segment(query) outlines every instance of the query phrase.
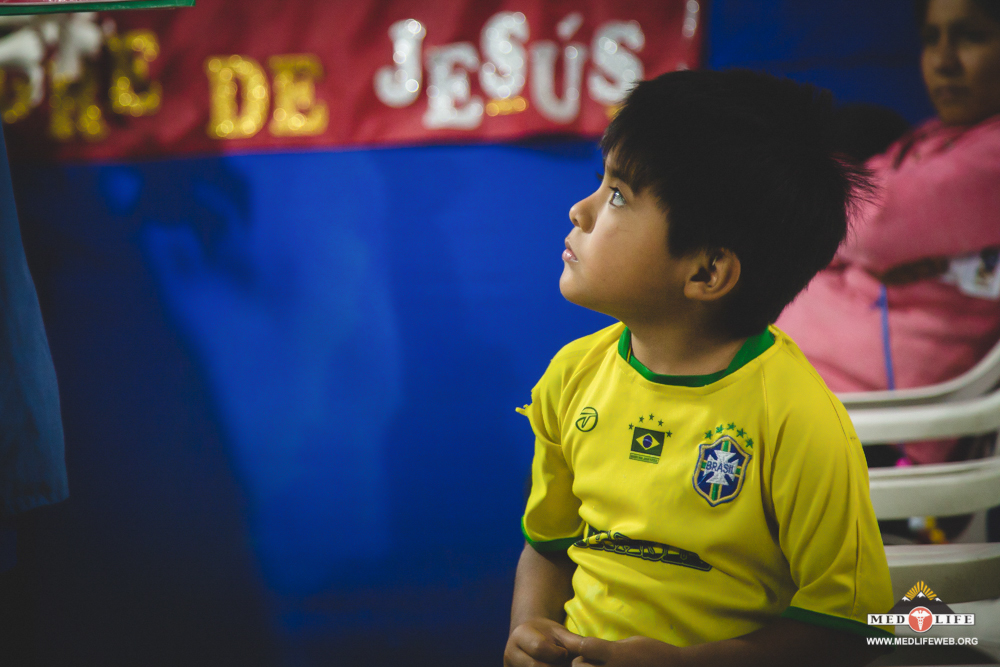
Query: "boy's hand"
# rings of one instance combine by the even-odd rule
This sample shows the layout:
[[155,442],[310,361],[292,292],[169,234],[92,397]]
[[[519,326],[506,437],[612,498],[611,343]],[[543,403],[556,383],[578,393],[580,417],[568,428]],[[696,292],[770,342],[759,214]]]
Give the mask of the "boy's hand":
[[511,633],[506,646],[504,656],[504,667],[544,667],[560,665],[568,665],[574,656],[561,641],[569,638],[583,639],[570,632],[562,625],[549,619],[533,618],[517,626]]
[[608,641],[592,637],[585,638],[574,634],[564,628],[556,631],[556,639],[576,656],[572,663],[572,667],[662,667],[674,664],[679,657],[677,647],[647,637],[637,636],[618,641]]

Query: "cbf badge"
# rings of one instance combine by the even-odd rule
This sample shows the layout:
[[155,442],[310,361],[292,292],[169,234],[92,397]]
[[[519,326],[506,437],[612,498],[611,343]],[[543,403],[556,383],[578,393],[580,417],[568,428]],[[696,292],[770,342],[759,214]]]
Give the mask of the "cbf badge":
[[723,435],[713,442],[700,445],[698,459],[693,478],[694,489],[713,507],[734,500],[741,490],[747,465],[751,457],[731,436]]

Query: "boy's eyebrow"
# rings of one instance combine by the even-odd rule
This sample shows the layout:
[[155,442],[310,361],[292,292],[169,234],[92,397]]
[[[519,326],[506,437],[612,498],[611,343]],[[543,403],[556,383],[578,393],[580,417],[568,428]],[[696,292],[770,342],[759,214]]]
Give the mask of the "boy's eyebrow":
[[627,185],[632,189],[628,179],[627,179],[625,174],[618,169],[615,165],[608,163],[605,166],[606,173],[613,179],[620,181]]

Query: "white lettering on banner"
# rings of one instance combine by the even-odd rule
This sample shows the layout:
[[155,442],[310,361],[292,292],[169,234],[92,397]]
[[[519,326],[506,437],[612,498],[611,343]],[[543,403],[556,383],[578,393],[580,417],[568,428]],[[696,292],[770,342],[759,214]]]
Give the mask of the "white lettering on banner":
[[[388,32],[393,44],[393,64],[379,68],[374,77],[375,96],[389,106],[399,108],[414,104],[423,88],[427,91],[428,108],[422,119],[425,128],[473,129],[480,126],[484,112],[490,116],[522,112],[528,108],[528,101],[520,95],[528,84],[533,103],[543,117],[554,123],[569,124],[579,116],[583,91],[584,68],[589,56],[593,65],[586,82],[587,91],[593,100],[606,107],[610,116],[634,84],[644,78],[644,66],[638,54],[645,47],[645,35],[637,21],[609,21],[596,28],[590,49],[578,41],[570,41],[584,24],[584,16],[574,11],[559,21],[556,31],[561,41],[541,40],[526,46],[530,33],[528,21],[522,12],[499,12],[488,19],[479,36],[482,59],[472,43],[460,42],[428,49],[421,63],[421,50],[428,31],[421,22],[413,18],[395,22]],[[700,6],[697,0],[688,0],[682,32],[685,38],[692,39],[697,29]],[[480,89],[490,98],[486,101],[472,93],[470,75],[477,72]],[[557,69],[561,55],[563,70],[561,95],[556,91]],[[422,66],[426,68],[428,81],[424,87]],[[686,63],[679,63],[679,70],[687,67]]]
[[423,118],[423,125],[430,129],[450,128],[463,129],[474,129],[480,125],[484,110],[481,97],[472,95],[468,72],[477,70],[480,63],[474,46],[467,42],[462,42],[427,50],[427,63],[429,82],[427,90],[428,100],[428,109]]
[[[7,74],[7,70],[19,70],[24,72],[27,77],[27,81],[14,89],[14,101],[3,111],[4,121],[11,123],[28,114],[30,110],[41,103],[45,92],[45,70],[43,63],[46,53],[46,44],[40,35],[57,29],[54,22],[41,24],[41,30],[31,26],[24,27],[0,38],[0,65],[5,71],[0,87],[12,78]],[[0,26],[15,25],[28,22],[27,17],[5,17]],[[52,27],[46,30],[47,25]]]
[[[558,54],[558,47],[553,41],[541,40],[531,46],[532,68],[531,90],[533,99],[541,115],[553,122],[564,124],[572,122],[578,116],[580,107],[582,74],[587,55],[587,48],[581,42],[572,42],[563,48],[564,75],[563,80],[563,94],[561,100],[555,93],[555,71]],[[582,14],[574,12],[565,17],[557,27],[557,34],[565,41],[571,39],[583,22]]]
[[89,59],[94,58],[99,54],[105,37],[101,27],[96,24],[96,14],[90,12],[86,13],[70,14],[59,25],[59,49],[53,57],[51,74],[55,81],[77,81],[82,76],[85,58]]
[[682,26],[682,33],[686,39],[691,39],[695,35],[699,23],[700,3],[696,0],[687,0],[685,7],[685,17]]
[[422,43],[427,31],[420,22],[412,19],[395,22],[390,28],[389,35],[393,43],[393,59],[395,66],[384,66],[376,72],[374,83],[376,95],[386,105],[397,108],[405,107],[415,102],[419,95],[422,81]]
[[645,42],[645,37],[638,22],[612,22],[602,25],[595,34],[593,42],[593,60],[600,72],[592,72],[588,78],[588,90],[593,99],[608,106],[612,106],[620,103],[634,83],[643,79],[644,73],[642,62],[636,55],[622,47],[626,46],[637,52],[643,49]]
[[13,16],[0,18],[0,28],[12,28],[13,32],[0,38],[0,68],[4,69],[4,81],[8,78],[7,70],[20,70],[26,74],[28,81],[26,85],[15,86],[15,100],[10,109],[4,110],[4,120],[9,123],[15,122],[41,103],[45,92],[45,58],[48,47],[55,47],[51,55],[48,69],[53,80],[65,85],[80,80],[84,73],[85,61],[95,59],[99,53],[106,33],[113,32],[114,24],[109,22],[103,27],[96,24],[96,14],[90,12],[52,17]]
[[481,49],[487,61],[481,66],[479,79],[481,87],[486,94],[496,99],[506,99],[519,95],[525,85],[526,53],[523,44],[529,37],[529,27],[524,15],[519,12],[501,12],[490,18],[484,26],[481,37]]

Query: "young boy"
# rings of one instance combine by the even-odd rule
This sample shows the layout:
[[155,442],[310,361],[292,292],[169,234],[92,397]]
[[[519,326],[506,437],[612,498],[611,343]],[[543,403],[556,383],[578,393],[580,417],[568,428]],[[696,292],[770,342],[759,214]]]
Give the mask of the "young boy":
[[536,434],[531,491],[521,526],[527,542],[518,566],[505,665],[743,665],[863,665],[876,656],[863,637],[887,632],[867,625],[867,613],[885,613],[893,603],[886,559],[869,497],[866,460],[845,410],[789,338],[769,324],[821,268],[829,263],[846,232],[846,210],[855,188],[866,188],[863,176],[830,152],[830,96],[793,82],[746,71],[682,71],[638,84],[601,139],[606,169],[598,190],[571,208],[560,290],[568,301],[612,316],[621,322],[568,344],[555,356],[523,410]]

